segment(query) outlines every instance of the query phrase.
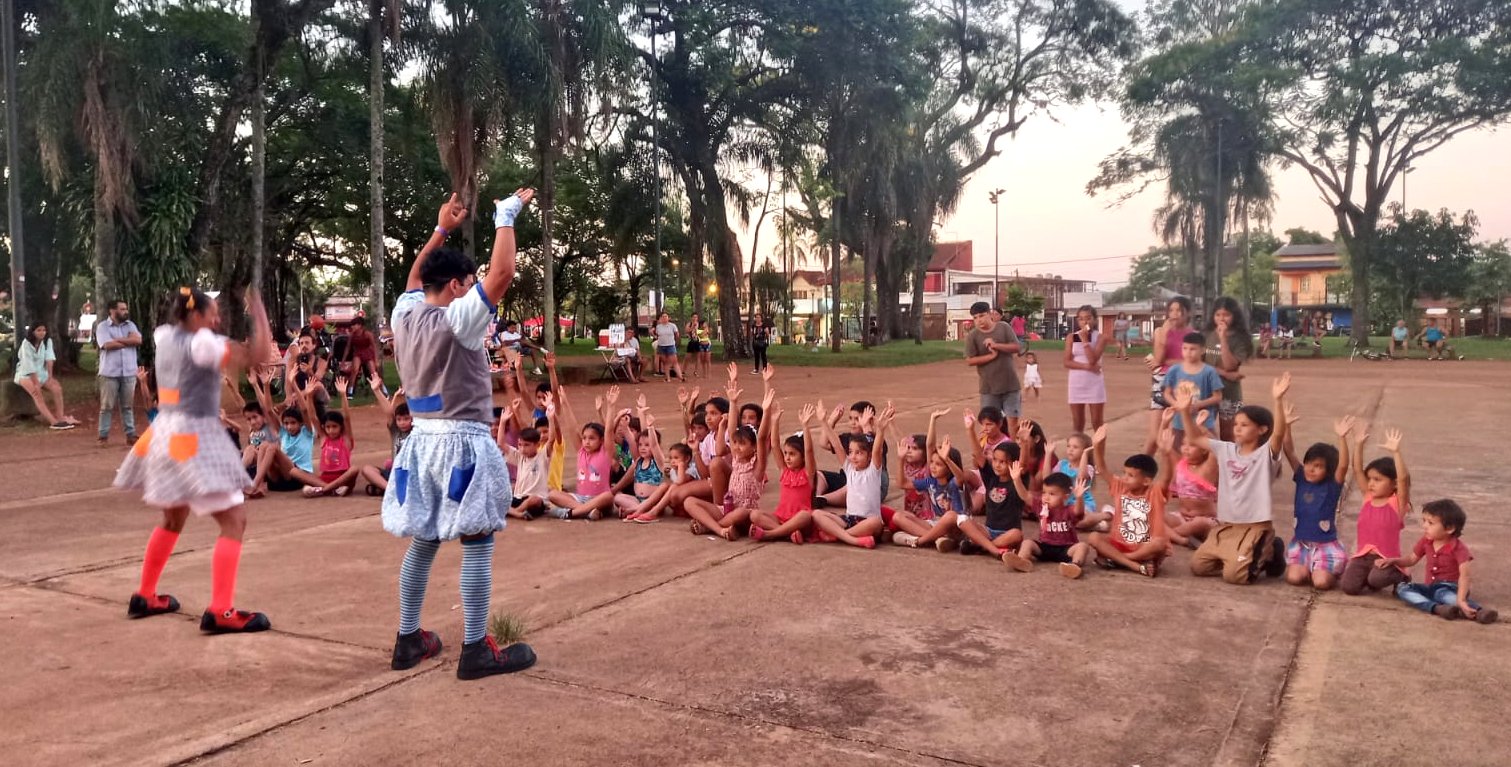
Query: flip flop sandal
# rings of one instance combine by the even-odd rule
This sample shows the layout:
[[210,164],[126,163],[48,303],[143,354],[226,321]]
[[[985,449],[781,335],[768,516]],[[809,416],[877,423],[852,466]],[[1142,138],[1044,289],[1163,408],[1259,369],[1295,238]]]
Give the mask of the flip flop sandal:
[[693,535],[702,535],[707,532],[699,522],[694,521],[690,523],[689,529]]

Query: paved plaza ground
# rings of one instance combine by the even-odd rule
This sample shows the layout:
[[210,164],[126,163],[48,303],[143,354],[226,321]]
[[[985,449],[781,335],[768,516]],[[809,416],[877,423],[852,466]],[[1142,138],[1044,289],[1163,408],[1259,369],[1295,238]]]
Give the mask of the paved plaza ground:
[[[67,433],[0,428],[0,642],[6,649],[0,749],[7,764],[550,765],[1504,765],[1511,739],[1502,719],[1511,669],[1511,626],[1442,621],[1407,609],[1393,598],[1317,594],[1272,580],[1243,588],[1188,575],[1184,548],[1157,580],[1091,569],[1080,581],[1065,581],[1049,566],[1021,575],[990,559],[902,549],[728,542],[690,535],[684,523],[544,522],[511,525],[497,539],[494,607],[525,615],[541,662],[527,673],[468,683],[454,677],[461,636],[457,545],[442,547],[422,621],[447,643],[443,657],[401,674],[387,668],[397,619],[396,584],[405,544],[382,531],[373,498],[317,499],[283,495],[252,503],[237,603],[270,614],[275,630],[252,636],[203,637],[195,626],[208,598],[213,522],[191,520],[161,586],[183,601],[183,615],[128,622],[124,611],[155,514],[108,486],[125,448],[98,449],[88,427]],[[1505,429],[1511,420],[1511,365],[1491,362],[1258,361],[1246,368],[1249,393],[1265,392],[1283,364],[1293,371],[1300,447],[1331,436],[1330,418],[1348,412],[1403,431],[1416,502],[1453,496],[1469,510],[1466,538],[1476,555],[1474,595],[1487,604],[1511,609],[1511,528],[1506,511]],[[922,431],[930,408],[954,406],[945,428],[963,442],[958,413],[976,403],[974,375],[960,362],[893,369],[785,369],[775,382],[792,419],[807,398],[893,400],[905,430]],[[1109,454],[1119,462],[1143,441],[1148,376],[1139,363],[1110,361]],[[1045,364],[1048,390],[1026,409],[1055,435],[1069,432],[1062,371]],[[376,412],[358,413],[358,458],[380,459],[387,449]],[[675,387],[659,382],[643,386],[663,421],[672,422]],[[1276,523],[1289,535],[1291,481],[1276,482]],[[1350,542],[1360,498],[1351,487],[1339,522]]]

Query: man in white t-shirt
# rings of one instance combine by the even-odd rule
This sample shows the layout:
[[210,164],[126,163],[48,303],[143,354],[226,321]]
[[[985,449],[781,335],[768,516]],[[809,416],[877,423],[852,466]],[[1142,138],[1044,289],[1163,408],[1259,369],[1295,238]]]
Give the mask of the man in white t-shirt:
[[522,336],[520,326],[516,320],[507,320],[499,334],[499,348],[511,349],[520,354],[522,358],[528,357],[535,375],[542,375],[536,355],[537,345]]

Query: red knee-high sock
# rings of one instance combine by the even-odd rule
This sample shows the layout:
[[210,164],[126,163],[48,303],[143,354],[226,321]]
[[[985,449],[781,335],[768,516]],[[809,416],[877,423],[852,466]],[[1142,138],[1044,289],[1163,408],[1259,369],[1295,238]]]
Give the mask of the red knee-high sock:
[[225,537],[221,537],[217,539],[212,558],[212,598],[208,609],[213,613],[219,615],[232,608],[234,603],[234,595],[242,545],[242,541]]
[[144,558],[138,593],[145,597],[151,597],[155,595],[160,576],[175,547],[180,534],[161,527],[155,527],[149,539]]

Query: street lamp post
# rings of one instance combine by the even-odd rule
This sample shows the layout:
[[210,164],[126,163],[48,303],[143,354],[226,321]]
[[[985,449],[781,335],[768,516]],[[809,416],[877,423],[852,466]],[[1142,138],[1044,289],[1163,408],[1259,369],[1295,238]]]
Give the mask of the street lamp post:
[[1415,167],[1408,166],[1402,170],[1402,199],[1401,204],[1403,217],[1407,214],[1407,181],[1409,174],[1415,170]]
[[[656,295],[656,299],[653,303],[653,315],[658,315],[665,304],[661,247],[662,194],[659,155],[659,93],[657,73],[654,62],[650,68],[652,117],[651,126],[652,150],[655,177],[654,190],[655,199],[653,264]],[[656,23],[666,18],[658,0],[653,10],[642,1],[641,12],[650,25],[651,60],[658,63],[657,42],[658,34]]]
[[999,198],[1006,190],[999,188],[989,193],[989,199],[994,208],[994,266],[992,290],[992,304],[994,308],[1002,308],[999,301],[1000,281],[1000,213]]

